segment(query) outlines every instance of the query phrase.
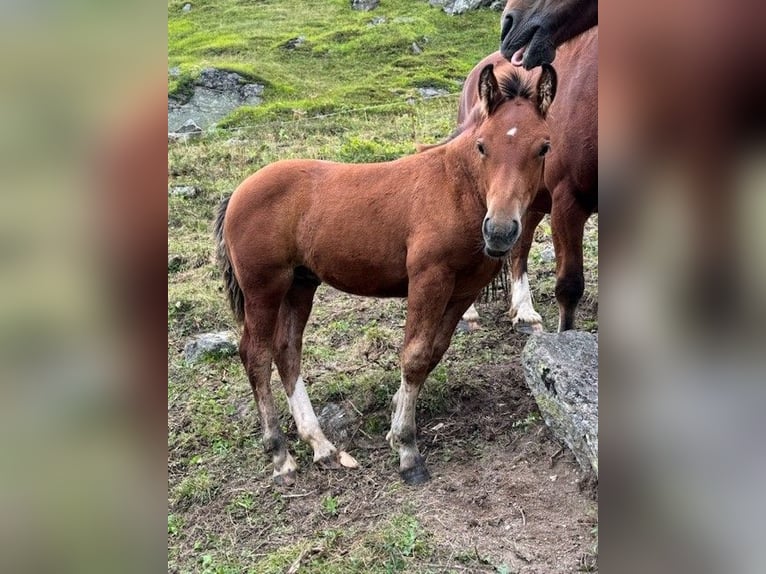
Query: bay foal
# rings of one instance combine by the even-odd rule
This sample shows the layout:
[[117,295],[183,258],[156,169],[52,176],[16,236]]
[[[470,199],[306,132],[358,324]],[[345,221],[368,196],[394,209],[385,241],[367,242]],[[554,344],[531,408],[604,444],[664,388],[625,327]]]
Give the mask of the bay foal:
[[272,453],[276,483],[293,484],[297,467],[281,430],[270,386],[272,358],[276,363],[300,437],[312,445],[315,464],[335,468],[344,458],[322,433],[300,373],[302,337],[320,281],[357,296],[407,297],[407,316],[401,360],[401,384],[393,399],[392,424],[386,439],[400,455],[400,474],[405,482],[417,485],[430,477],[416,444],[415,406],[420,387],[446,351],[460,317],[482,289],[494,277],[521,232],[521,220],[539,185],[550,136],[545,117],[555,94],[556,74],[546,65],[535,89],[514,73],[497,80],[491,63],[480,72],[472,127],[444,145],[390,162],[373,164],[344,164],[314,160],[287,160],[268,165],[245,180],[220,207],[215,226],[217,252],[232,309],[243,326],[239,352],[259,407],[265,451]]

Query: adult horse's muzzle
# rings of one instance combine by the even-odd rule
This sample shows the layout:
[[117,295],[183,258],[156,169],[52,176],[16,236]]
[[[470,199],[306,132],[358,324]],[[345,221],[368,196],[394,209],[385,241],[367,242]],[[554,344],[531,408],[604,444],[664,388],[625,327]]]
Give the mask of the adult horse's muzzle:
[[514,244],[520,235],[521,227],[520,222],[516,219],[512,219],[504,221],[497,221],[487,215],[483,221],[482,232],[485,244],[484,249],[485,253],[490,257],[495,258],[500,258],[508,254]]

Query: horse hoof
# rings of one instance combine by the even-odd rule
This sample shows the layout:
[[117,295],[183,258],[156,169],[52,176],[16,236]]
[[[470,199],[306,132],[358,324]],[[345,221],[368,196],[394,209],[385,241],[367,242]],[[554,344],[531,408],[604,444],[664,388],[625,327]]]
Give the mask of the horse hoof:
[[519,321],[513,327],[515,331],[521,333],[525,334],[530,335],[537,333],[542,333],[544,329],[541,323],[531,323]]
[[275,484],[282,486],[293,486],[296,481],[296,470],[291,470],[287,472],[282,474],[275,474],[273,478]]
[[317,467],[323,470],[337,470],[343,467],[342,466],[338,459],[338,453],[334,453],[332,454],[316,460],[314,462]]
[[423,484],[429,481],[431,477],[424,463],[411,468],[400,471],[400,476],[405,483],[409,485],[418,485]]

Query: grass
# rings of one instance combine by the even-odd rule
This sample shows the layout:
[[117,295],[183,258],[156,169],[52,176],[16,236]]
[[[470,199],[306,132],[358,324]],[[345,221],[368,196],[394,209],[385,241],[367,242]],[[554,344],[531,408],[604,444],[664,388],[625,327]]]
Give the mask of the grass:
[[[213,573],[297,571],[323,573],[368,572],[438,572],[455,558],[422,524],[425,510],[405,503],[410,494],[397,482],[397,458],[383,439],[390,423],[390,399],[399,384],[398,360],[406,308],[400,300],[349,301],[324,286],[320,288],[304,343],[303,372],[317,411],[329,401],[352,406],[360,413],[358,438],[366,438],[372,446],[354,454],[364,466],[374,468],[355,489],[360,475],[326,477],[311,470],[312,450],[297,437],[278,378],[271,380],[281,422],[305,478],[291,499],[270,484],[270,461],[262,453],[257,412],[245,374],[237,357],[214,360],[189,367],[181,355],[186,339],[197,333],[235,328],[212,256],[210,225],[218,203],[252,172],[278,159],[301,157],[351,162],[386,161],[415,151],[415,142],[430,143],[441,140],[453,130],[461,81],[477,61],[497,48],[499,14],[485,9],[452,18],[423,0],[383,0],[374,13],[350,11],[347,0],[197,0],[188,14],[181,11],[183,0],[168,2],[168,66],[180,68],[180,76],[168,78],[168,94],[184,97],[203,68],[211,66],[232,70],[265,85],[263,106],[239,109],[200,139],[168,145],[169,185],[192,185],[200,191],[195,198],[168,197],[168,254],[177,258],[168,271],[168,473],[168,571]],[[430,376],[419,401],[419,420],[446,421],[483,396],[496,381],[486,367],[505,364],[518,342],[498,339],[491,327],[474,334],[456,336],[443,362]],[[552,265],[541,261],[535,244],[529,266],[544,268],[532,280],[533,296],[548,326],[556,323]],[[455,435],[447,447],[430,446],[432,459],[458,461],[481,454],[480,433],[471,426],[467,432]],[[514,427],[497,433],[510,442],[540,423],[526,411]],[[591,233],[585,248],[590,263],[588,291],[596,293],[596,241]],[[475,571],[493,571],[492,561],[471,551],[459,563]],[[417,90],[424,86],[447,90],[445,97],[423,99]],[[293,50],[282,47],[289,39],[305,36],[305,43]],[[582,321],[596,331],[598,322],[585,311]],[[550,228],[541,227],[541,238],[550,243]],[[385,17],[383,25],[371,26],[372,17]],[[378,495],[381,506],[364,506]],[[418,56],[411,51],[414,42],[423,50]]]

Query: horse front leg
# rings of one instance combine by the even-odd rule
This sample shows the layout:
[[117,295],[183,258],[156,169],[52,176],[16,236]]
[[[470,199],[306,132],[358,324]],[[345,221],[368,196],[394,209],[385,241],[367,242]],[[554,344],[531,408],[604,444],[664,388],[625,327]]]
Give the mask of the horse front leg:
[[[406,484],[421,484],[431,479],[424,460],[418,450],[416,442],[416,424],[415,417],[417,397],[431,368],[435,342],[453,285],[451,278],[445,272],[431,272],[427,274],[422,274],[410,280],[404,345],[401,355],[401,384],[393,399],[393,407],[391,428],[387,436],[390,445],[400,453],[400,475]],[[458,316],[453,327],[457,324]]]
[[544,212],[528,209],[524,215],[522,222],[522,229],[520,238],[514,247],[511,254],[511,274],[512,278],[511,297],[511,305],[509,313],[515,331],[530,334],[544,331],[541,315],[534,308],[528,277],[528,257],[534,237],[535,230],[544,216]]

